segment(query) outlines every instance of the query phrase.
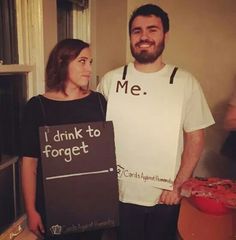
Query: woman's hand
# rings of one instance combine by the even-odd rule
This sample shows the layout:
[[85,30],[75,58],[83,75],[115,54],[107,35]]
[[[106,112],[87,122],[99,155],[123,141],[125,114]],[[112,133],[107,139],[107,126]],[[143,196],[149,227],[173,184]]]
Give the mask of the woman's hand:
[[22,186],[24,199],[25,203],[25,207],[27,215],[28,221],[28,226],[31,231],[41,239],[43,239],[44,229],[41,218],[40,214],[36,211],[35,205],[36,199],[36,184],[37,164],[37,160],[36,158],[28,157],[23,157],[21,164]]
[[44,227],[42,223],[41,217],[39,213],[35,210],[35,211],[28,212],[27,214],[28,220],[28,224],[29,230],[33,232],[35,235],[41,239],[45,238],[43,236],[45,232]]

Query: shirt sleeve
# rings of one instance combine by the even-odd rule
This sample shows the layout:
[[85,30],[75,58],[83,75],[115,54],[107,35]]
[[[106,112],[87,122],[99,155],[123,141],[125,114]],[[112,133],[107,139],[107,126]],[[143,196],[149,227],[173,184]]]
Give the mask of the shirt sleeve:
[[189,132],[205,128],[215,123],[212,115],[206,100],[203,92],[200,85],[196,79],[191,75],[190,76],[188,80],[189,82],[187,92],[190,94],[187,94],[187,98],[185,110],[184,123],[184,131]]
[[39,110],[36,98],[32,98],[26,105],[24,109],[24,111],[21,123],[21,157],[25,156],[30,157],[39,158],[40,154],[39,143],[39,139],[38,126],[39,128],[38,120],[40,116],[39,115]]

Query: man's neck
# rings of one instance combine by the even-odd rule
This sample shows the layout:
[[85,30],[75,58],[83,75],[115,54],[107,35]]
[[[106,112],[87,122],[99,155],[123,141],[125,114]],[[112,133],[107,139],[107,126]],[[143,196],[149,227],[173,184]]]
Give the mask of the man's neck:
[[134,65],[136,69],[137,70],[141,72],[147,73],[156,72],[162,69],[165,65],[165,64],[161,59],[157,59],[155,62],[146,64],[143,64],[136,61],[134,61]]

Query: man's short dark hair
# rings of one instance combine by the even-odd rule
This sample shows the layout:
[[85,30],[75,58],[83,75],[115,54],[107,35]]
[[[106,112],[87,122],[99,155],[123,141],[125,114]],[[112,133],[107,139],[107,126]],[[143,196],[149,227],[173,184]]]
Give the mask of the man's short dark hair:
[[148,16],[153,15],[160,18],[161,19],[164,31],[164,33],[168,32],[169,30],[169,21],[168,14],[162,9],[158,6],[153,4],[145,4],[147,5],[143,5],[133,11],[132,15],[130,16],[129,25],[129,35],[131,34],[131,30],[132,24],[134,20],[137,16]]

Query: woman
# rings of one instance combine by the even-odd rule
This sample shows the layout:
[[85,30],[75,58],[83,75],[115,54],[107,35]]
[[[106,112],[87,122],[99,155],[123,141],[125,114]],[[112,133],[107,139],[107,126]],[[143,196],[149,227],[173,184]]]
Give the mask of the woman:
[[[47,91],[42,95],[36,96],[31,98],[26,105],[22,123],[22,182],[25,205],[28,221],[29,229],[39,237],[43,238],[45,231],[43,223],[45,213],[43,203],[42,170],[40,159],[40,150],[38,130],[39,126],[50,125],[57,125],[101,121],[105,120],[106,102],[104,98],[101,94],[92,91],[88,88],[91,77],[91,69],[92,59],[89,44],[77,39],[65,39],[58,43],[54,48],[50,54],[46,68],[46,85]],[[93,231],[81,234],[76,234],[73,236],[61,237],[61,239],[100,239],[101,231]]]

